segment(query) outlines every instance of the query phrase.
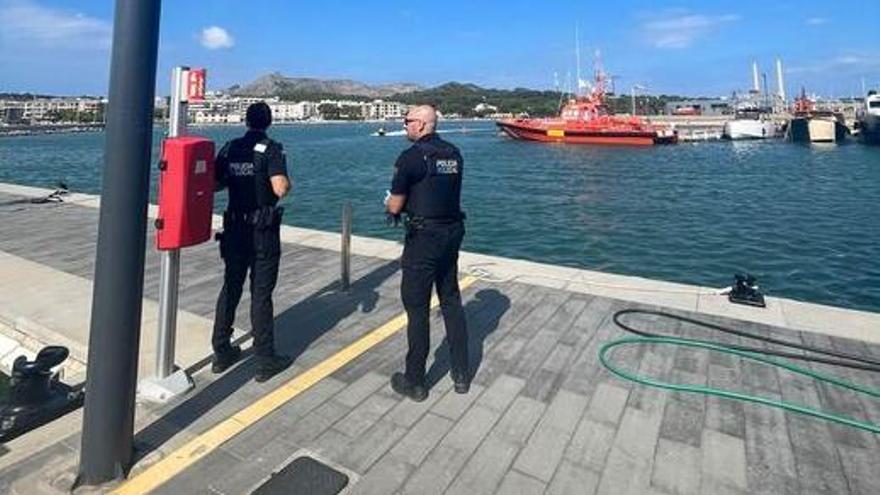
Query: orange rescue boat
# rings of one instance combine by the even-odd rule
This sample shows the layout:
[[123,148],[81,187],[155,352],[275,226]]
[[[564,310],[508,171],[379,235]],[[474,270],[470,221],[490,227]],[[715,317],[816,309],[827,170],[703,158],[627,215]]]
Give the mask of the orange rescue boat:
[[552,118],[513,118],[497,121],[496,125],[512,138],[532,141],[580,144],[622,145],[649,146],[659,144],[675,144],[678,140],[677,131],[666,127],[654,125],[639,117],[620,117],[611,115],[605,103],[604,74],[601,70],[596,70],[596,84],[587,95],[570,99],[562,108],[558,117]]

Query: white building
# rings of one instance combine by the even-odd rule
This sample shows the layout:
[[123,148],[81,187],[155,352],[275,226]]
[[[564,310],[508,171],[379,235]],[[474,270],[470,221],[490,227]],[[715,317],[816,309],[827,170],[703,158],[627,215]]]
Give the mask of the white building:
[[37,98],[26,100],[0,100],[0,112],[13,111],[21,115],[21,119],[37,122],[50,120],[53,113],[66,111],[84,114],[98,114],[106,103],[106,99],[82,97],[76,98]]
[[246,111],[248,106],[257,102],[265,102],[270,107],[273,117],[273,122],[279,123],[306,120],[316,117],[318,113],[318,104],[313,102],[291,102],[283,101],[278,98],[236,97],[214,93],[208,93],[204,101],[198,102],[191,102],[188,108],[189,117],[192,122],[199,124],[240,123],[245,120]]
[[269,102],[274,122],[289,122],[306,120],[318,116],[318,104],[306,101],[302,102],[279,102]]
[[366,104],[364,114],[365,118],[375,120],[399,119],[404,117],[408,110],[408,105],[399,102],[395,102],[379,100],[374,100],[373,102]]
[[219,110],[199,110],[194,113],[190,113],[189,117],[192,122],[196,124],[237,124],[242,122],[243,118],[241,112],[231,112]]

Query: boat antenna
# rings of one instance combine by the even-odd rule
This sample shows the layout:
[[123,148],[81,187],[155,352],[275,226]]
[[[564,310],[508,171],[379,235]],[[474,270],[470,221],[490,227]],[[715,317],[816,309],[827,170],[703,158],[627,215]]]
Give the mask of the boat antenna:
[[576,22],[575,31],[575,46],[576,68],[576,76],[577,92],[580,93],[581,81],[581,74],[580,55],[579,32],[579,26]]
[[571,74],[570,69],[569,69],[566,74],[566,84],[565,91],[567,95],[574,95],[572,87],[571,78]]
[[768,109],[770,105],[769,102],[769,91],[766,89],[768,88],[767,83],[767,77],[766,72],[762,72],[763,94],[764,106]]
[[559,99],[558,103],[557,108],[561,108],[564,101],[565,95],[560,86],[560,81],[558,72],[554,71],[554,86],[557,93],[559,93]]

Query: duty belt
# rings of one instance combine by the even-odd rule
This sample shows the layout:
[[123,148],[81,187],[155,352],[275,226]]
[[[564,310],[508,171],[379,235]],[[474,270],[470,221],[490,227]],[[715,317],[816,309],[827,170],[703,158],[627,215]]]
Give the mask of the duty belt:
[[418,216],[407,216],[404,221],[405,225],[409,228],[419,229],[425,226],[434,225],[448,225],[460,222],[466,218],[466,216],[462,211],[459,215],[450,217],[437,217],[429,218]]
[[244,212],[233,210],[228,210],[223,214],[226,221],[232,223],[243,223],[259,227],[267,227],[280,221],[284,209],[280,207],[264,206],[250,212]]

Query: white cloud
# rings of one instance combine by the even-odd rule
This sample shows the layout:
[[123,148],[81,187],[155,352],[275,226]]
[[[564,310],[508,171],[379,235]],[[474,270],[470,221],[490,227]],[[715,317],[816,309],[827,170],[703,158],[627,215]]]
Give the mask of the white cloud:
[[793,66],[785,71],[790,74],[805,74],[826,73],[857,68],[860,69],[877,69],[880,65],[880,58],[871,58],[860,55],[848,54],[844,54],[832,58],[801,66]]
[[642,36],[654,47],[664,49],[678,49],[690,47],[695,41],[708,35],[721,26],[739,20],[740,16],[732,14],[720,15],[715,16],[689,13],[681,10],[674,10],[648,16],[652,19],[643,22],[641,26]]
[[41,6],[28,0],[0,0],[0,36],[3,40],[15,45],[63,48],[93,48],[106,49],[111,45],[112,26],[110,22],[71,11]]
[[809,26],[817,26],[825,24],[828,22],[828,18],[818,17],[811,17],[811,18],[806,19],[805,24]]
[[203,29],[200,38],[200,43],[207,49],[211,50],[232,48],[235,44],[234,38],[223,28],[216,26],[213,26]]

